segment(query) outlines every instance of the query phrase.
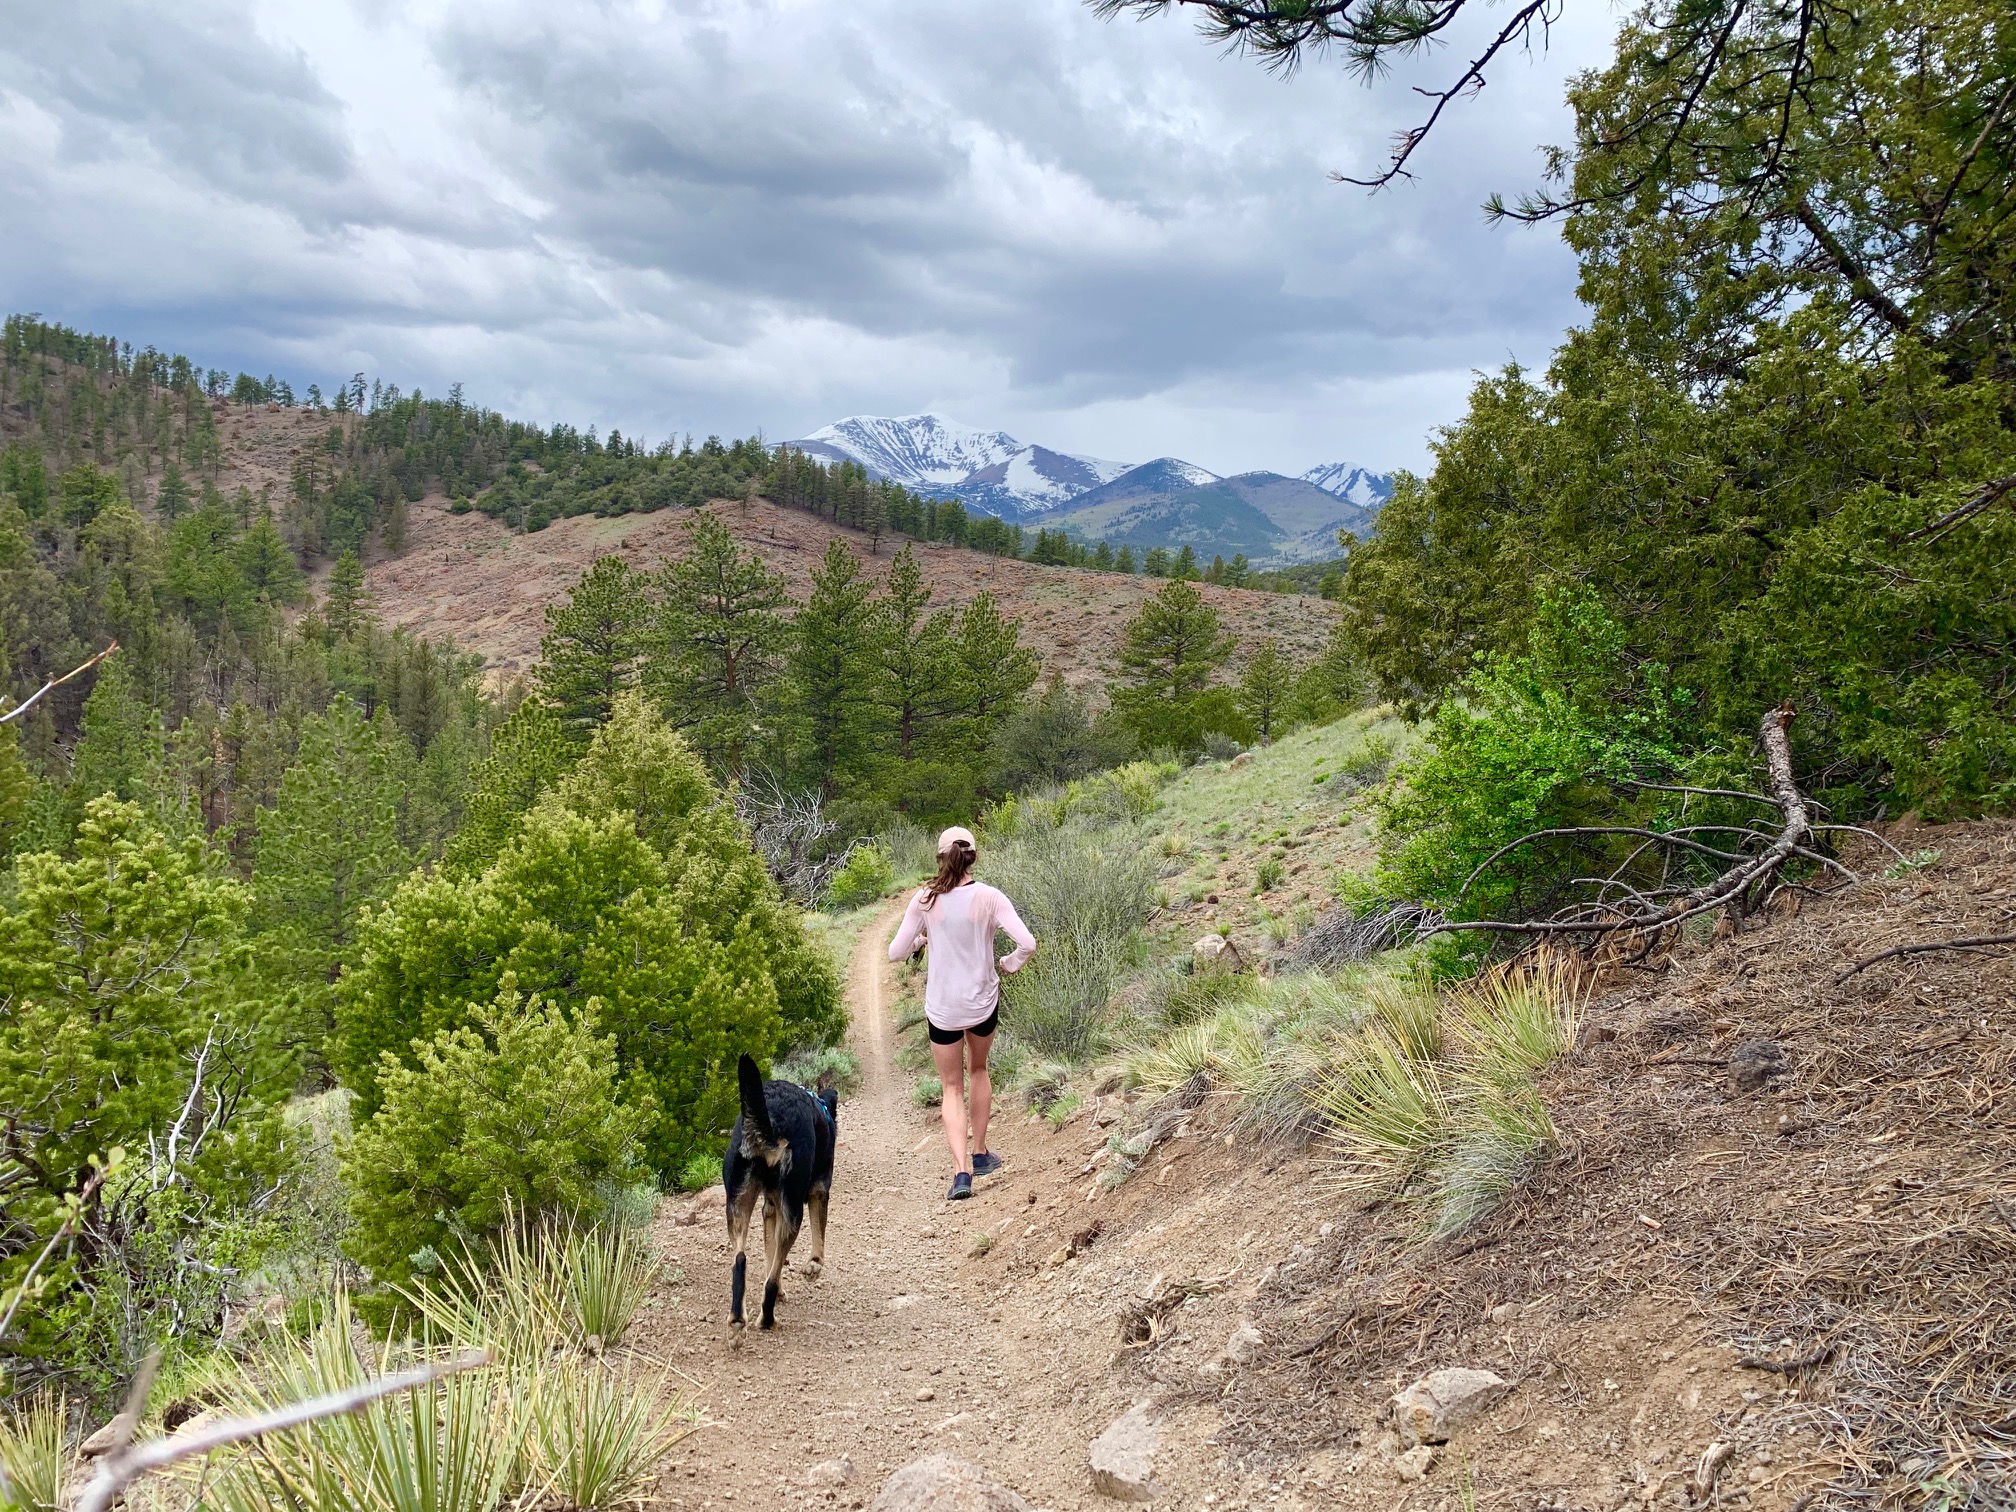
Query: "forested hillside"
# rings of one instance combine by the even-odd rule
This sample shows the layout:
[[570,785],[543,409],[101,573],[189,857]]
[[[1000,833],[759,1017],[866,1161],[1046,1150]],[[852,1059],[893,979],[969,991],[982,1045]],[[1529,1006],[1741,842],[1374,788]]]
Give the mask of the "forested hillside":
[[[425,1275],[521,1216],[605,1217],[715,1161],[734,1105],[735,1057],[822,1053],[844,1028],[831,958],[807,932],[804,911],[886,888],[895,847],[992,803],[1152,752],[1182,759],[1337,715],[1361,686],[1327,605],[1192,581],[1077,569],[1047,536],[1025,564],[1005,528],[755,443],[644,450],[356,381],[326,397],[16,317],[0,355],[0,633],[8,697],[0,717],[0,1091],[0,1321],[16,1386],[51,1380],[103,1401],[156,1345],[192,1362],[215,1340],[250,1273],[381,1287]],[[511,611],[538,645],[513,676],[454,643],[386,624],[372,586],[430,559],[443,531],[541,540],[654,514],[679,545],[649,561],[590,552]],[[1078,633],[1107,680],[1096,702],[1055,674],[1060,624],[1038,639],[973,576],[989,563],[1033,581],[1125,584]],[[787,579],[748,538],[752,515],[811,527],[817,557]],[[449,570],[435,586],[481,599],[482,580]],[[537,1149],[517,1148],[531,1121],[554,1131]],[[939,593],[919,554],[961,585]]]

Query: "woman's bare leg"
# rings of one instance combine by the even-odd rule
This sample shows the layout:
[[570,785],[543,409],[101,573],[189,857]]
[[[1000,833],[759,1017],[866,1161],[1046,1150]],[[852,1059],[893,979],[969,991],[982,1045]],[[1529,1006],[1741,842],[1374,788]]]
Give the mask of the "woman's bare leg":
[[931,1049],[942,1087],[941,1114],[946,1139],[955,1163],[955,1170],[971,1174],[971,1165],[967,1144],[967,1111],[964,1087],[964,1035],[960,1042],[949,1045],[931,1041]]
[[988,1057],[991,1046],[992,1034],[985,1037],[968,1034],[963,1037],[970,1079],[969,1102],[973,1153],[980,1153],[988,1150],[987,1134],[991,1110],[992,1093]]

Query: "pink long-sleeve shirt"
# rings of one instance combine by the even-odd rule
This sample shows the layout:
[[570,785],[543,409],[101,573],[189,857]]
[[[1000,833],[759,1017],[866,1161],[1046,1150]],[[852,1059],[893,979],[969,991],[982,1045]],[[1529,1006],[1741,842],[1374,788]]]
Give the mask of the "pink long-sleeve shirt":
[[911,901],[889,951],[891,961],[903,960],[923,938],[929,943],[925,1005],[926,1018],[941,1030],[966,1029],[984,1022],[997,1006],[1000,986],[993,946],[997,930],[1007,933],[1017,948],[998,962],[998,969],[1013,975],[1033,954],[1037,943],[1006,895],[985,883],[970,882],[941,895],[925,907],[929,892],[921,889]]

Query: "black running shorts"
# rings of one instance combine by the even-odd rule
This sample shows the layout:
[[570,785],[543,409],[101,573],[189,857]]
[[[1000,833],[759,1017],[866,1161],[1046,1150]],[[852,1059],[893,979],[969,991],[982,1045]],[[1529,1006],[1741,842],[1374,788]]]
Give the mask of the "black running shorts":
[[927,1029],[930,1040],[934,1043],[945,1045],[958,1044],[965,1034],[984,1039],[993,1035],[998,1027],[999,1010],[997,1006],[983,1022],[965,1029],[943,1029],[927,1020]]

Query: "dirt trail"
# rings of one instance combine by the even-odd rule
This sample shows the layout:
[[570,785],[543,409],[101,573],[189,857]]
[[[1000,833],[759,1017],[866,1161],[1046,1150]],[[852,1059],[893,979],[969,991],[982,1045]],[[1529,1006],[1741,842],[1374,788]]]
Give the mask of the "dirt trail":
[[[678,1508],[864,1506],[889,1474],[918,1455],[944,1449],[983,1464],[1038,1503],[1059,1509],[1097,1504],[1085,1486],[1083,1430],[1059,1421],[1052,1371],[1026,1342],[1030,1325],[979,1277],[959,1274],[975,1235],[1024,1212],[1034,1172],[1018,1172],[1017,1141],[1041,1139],[1018,1120],[1003,1121],[991,1143],[1010,1163],[966,1204],[944,1202],[951,1166],[938,1125],[919,1116],[893,1063],[886,946],[898,916],[893,909],[866,929],[850,966],[851,1041],[864,1069],[862,1091],[843,1105],[825,1275],[808,1282],[795,1254],[776,1331],[751,1329],[738,1349],[726,1340],[727,1250],[719,1210],[710,1203],[690,1225],[679,1222],[686,1204],[668,1204],[657,1235],[677,1271],[680,1305],[665,1313],[644,1345],[703,1383],[710,1425],[677,1450],[659,1504]],[[837,1487],[807,1484],[810,1467],[844,1456],[853,1462],[853,1476]]]

